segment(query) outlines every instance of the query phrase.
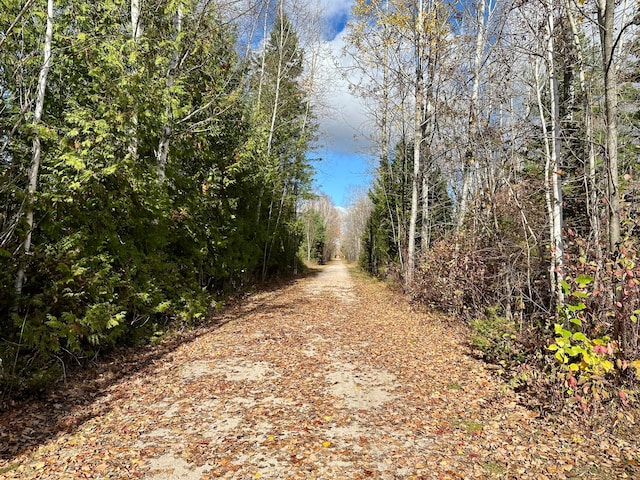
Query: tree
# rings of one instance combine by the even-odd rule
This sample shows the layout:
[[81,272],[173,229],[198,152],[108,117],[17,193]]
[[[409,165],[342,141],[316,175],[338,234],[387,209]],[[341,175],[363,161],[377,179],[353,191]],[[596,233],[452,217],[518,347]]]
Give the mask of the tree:
[[364,255],[363,243],[368,221],[371,214],[372,204],[368,195],[364,192],[357,192],[350,201],[343,224],[341,239],[341,251],[347,261],[352,263],[360,261]]
[[[257,97],[255,116],[256,128],[263,132],[264,154],[261,160],[268,183],[260,188],[258,208],[258,223],[265,222],[266,234],[263,252],[262,271],[263,278],[274,265],[294,263],[297,250],[296,240],[291,237],[286,229],[287,224],[295,218],[295,210],[298,199],[305,194],[310,180],[310,169],[305,153],[313,137],[314,128],[310,118],[310,110],[299,81],[303,71],[303,52],[299,45],[297,35],[284,9],[284,2],[280,1],[278,13],[262,56],[259,69],[254,72],[254,86]],[[268,208],[264,219],[262,205],[266,203]],[[276,248],[279,254],[274,258]]]
[[[310,188],[310,169],[305,152],[313,136],[313,113],[300,82],[303,56],[290,23],[284,18],[266,55],[262,109],[254,110],[255,78],[239,56],[231,13],[216,2],[154,0],[150,3],[78,1],[49,4],[49,19],[39,12],[35,2],[10,1],[0,15],[3,27],[0,78],[0,195],[2,199],[0,250],[2,265],[0,359],[13,368],[0,381],[27,388],[30,372],[41,370],[54,375],[72,355],[79,361],[116,344],[144,342],[171,322],[200,322],[219,293],[236,288],[265,274],[291,270],[301,240],[296,223],[297,202]],[[270,209],[256,223],[261,199]],[[287,39],[278,46],[279,30]],[[280,85],[275,89],[279,61]],[[264,154],[270,137],[271,152]]]
[[303,201],[299,209],[300,213],[299,219],[302,223],[304,233],[301,247],[305,255],[307,261],[315,259],[322,264],[326,263],[337,254],[340,241],[340,229],[341,217],[330,198],[325,193],[312,197]]
[[[379,92],[382,114],[379,119],[382,133],[380,143],[382,164],[387,163],[389,139],[395,134],[388,127],[392,120],[389,116],[391,92],[397,92],[401,115],[398,141],[413,145],[411,188],[411,199],[405,267],[405,281],[409,285],[413,277],[421,234],[418,230],[420,224],[419,217],[428,218],[429,200],[428,185],[424,183],[426,167],[433,153],[430,148],[435,133],[435,89],[440,66],[440,55],[449,32],[447,7],[439,2],[421,0],[408,2],[390,1],[356,2],[354,7],[357,23],[352,30],[351,41],[356,51],[362,58],[360,68],[365,71],[377,62],[381,62],[382,70],[379,75],[372,73],[364,73]],[[403,114],[411,110],[410,121]],[[374,32],[374,37],[369,37],[369,32]],[[409,90],[412,98],[408,101]]]
[[47,85],[47,77],[51,67],[52,59],[53,26],[54,4],[53,0],[47,0],[46,28],[44,44],[43,63],[39,74],[33,119],[34,135],[33,135],[32,158],[28,174],[28,179],[26,213],[26,226],[27,230],[25,238],[22,244],[23,259],[20,261],[16,277],[15,288],[17,299],[21,297],[25,276],[25,260],[30,255],[34,223],[34,209],[33,204],[38,186],[38,181],[41,159],[41,136],[37,129],[42,119]]

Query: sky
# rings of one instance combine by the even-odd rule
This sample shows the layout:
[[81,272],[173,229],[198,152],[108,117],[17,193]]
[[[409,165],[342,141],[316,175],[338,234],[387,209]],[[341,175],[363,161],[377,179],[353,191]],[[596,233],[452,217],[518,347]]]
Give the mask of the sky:
[[322,160],[312,162],[316,170],[315,188],[318,193],[327,193],[337,207],[347,207],[353,192],[368,187],[372,179],[372,169],[371,144],[361,132],[366,130],[368,123],[365,109],[358,98],[350,93],[348,80],[344,78],[345,68],[349,62],[348,58],[343,56],[342,50],[345,43],[346,25],[354,0],[316,0],[323,16],[324,42],[320,60],[320,74],[318,80],[321,84],[321,105],[316,110],[319,126],[318,148],[309,154],[309,158]]

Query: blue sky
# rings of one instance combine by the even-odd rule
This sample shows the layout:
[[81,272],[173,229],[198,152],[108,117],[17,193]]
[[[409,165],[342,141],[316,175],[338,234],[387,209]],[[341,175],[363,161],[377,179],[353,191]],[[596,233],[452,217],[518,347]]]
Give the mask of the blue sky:
[[316,110],[319,126],[320,137],[317,150],[310,154],[309,158],[321,158],[321,162],[313,162],[316,169],[315,190],[328,194],[336,206],[346,207],[354,190],[368,187],[371,182],[371,158],[368,152],[372,149],[362,132],[367,130],[368,122],[364,108],[359,99],[350,93],[348,80],[343,77],[343,66],[349,61],[341,55],[346,32],[345,27],[349,17],[353,0],[318,0],[318,7],[322,9],[324,32],[324,50],[320,63],[320,73],[318,81],[323,82],[324,95],[321,102],[324,106]]
[[354,189],[366,187],[371,183],[371,169],[369,165],[369,157],[355,153],[348,153],[331,150],[322,150],[315,152],[321,158],[321,162],[313,162],[316,169],[315,183],[318,191],[326,193],[333,201],[336,206],[347,207],[351,199],[350,197]]

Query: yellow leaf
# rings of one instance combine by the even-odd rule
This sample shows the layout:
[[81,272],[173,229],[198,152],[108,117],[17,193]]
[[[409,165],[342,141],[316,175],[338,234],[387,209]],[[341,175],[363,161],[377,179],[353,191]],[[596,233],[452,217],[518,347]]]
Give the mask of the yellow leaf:
[[635,361],[631,362],[632,367],[635,369],[636,376],[640,377],[640,360],[633,360]]
[[328,441],[324,441],[322,444],[324,448],[328,448],[331,444],[332,443]]
[[261,478],[261,474],[258,472],[254,474],[254,478]]
[[274,436],[272,435],[271,434],[268,438],[269,441],[273,441],[274,440]]

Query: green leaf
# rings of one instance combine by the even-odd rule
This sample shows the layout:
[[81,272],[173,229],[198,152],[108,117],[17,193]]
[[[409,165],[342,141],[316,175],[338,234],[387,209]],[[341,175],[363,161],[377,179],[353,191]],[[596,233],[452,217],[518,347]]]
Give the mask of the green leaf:
[[559,350],[555,354],[556,359],[561,363],[563,364],[568,362],[568,360],[564,352]]
[[568,355],[572,357],[579,356],[582,352],[583,354],[583,349],[581,347],[577,346],[570,346],[565,349]]
[[574,312],[581,311],[586,309],[586,305],[582,302],[581,302],[576,305],[568,305],[567,307],[569,311]]
[[585,288],[585,287],[593,282],[593,276],[583,274],[579,274],[576,279],[576,283],[578,284],[580,288]]
[[576,325],[582,327],[582,321],[578,318],[574,317],[569,320],[570,322],[571,323]]
[[573,334],[573,339],[576,340],[584,342],[588,342],[588,338],[581,332],[577,332]]

